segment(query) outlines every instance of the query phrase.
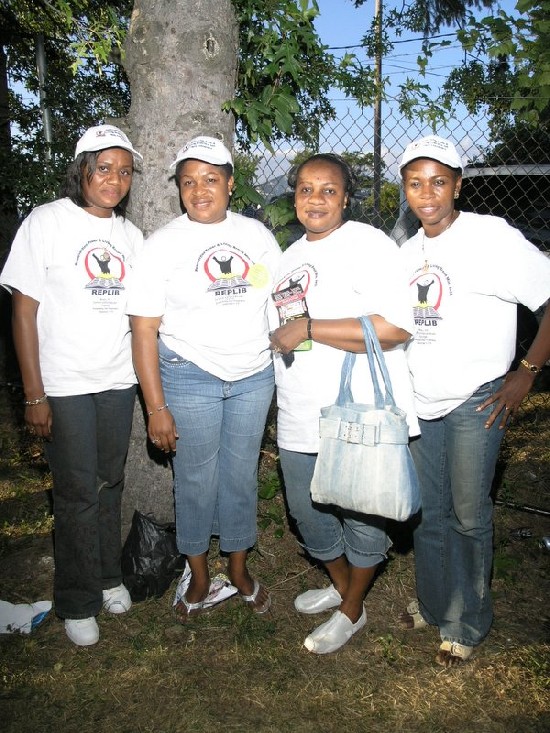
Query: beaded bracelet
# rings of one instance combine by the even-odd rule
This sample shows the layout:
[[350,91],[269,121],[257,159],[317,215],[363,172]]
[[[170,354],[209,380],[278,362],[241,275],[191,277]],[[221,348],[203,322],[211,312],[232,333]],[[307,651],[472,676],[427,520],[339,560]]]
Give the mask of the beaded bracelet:
[[312,340],[312,319],[310,318],[308,318],[307,325],[307,338],[308,340]]
[[[156,411],[160,412],[161,411],[168,408],[169,407],[168,403],[156,408]],[[152,416],[154,413],[154,411],[148,411],[148,416]]]
[[41,404],[43,404],[48,399],[46,394],[44,393],[42,397],[32,400],[27,400],[23,401],[24,406],[35,406]]

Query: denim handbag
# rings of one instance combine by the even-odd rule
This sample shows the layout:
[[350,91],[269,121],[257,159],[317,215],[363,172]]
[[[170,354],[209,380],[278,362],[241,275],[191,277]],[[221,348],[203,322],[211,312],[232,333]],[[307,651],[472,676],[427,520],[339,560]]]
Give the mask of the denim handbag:
[[[335,404],[321,409],[320,426],[320,444],[311,486],[311,495],[314,502],[333,505],[360,513],[381,516],[403,522],[420,509],[420,494],[418,480],[408,443],[409,435],[405,412],[396,406],[384,356],[370,319],[364,316],[360,318],[365,338],[366,350],[374,391],[374,405],[354,403],[351,388],[351,377],[356,354],[347,352],[343,363],[339,393]],[[385,395],[382,394],[375,365],[375,359],[384,383]]]

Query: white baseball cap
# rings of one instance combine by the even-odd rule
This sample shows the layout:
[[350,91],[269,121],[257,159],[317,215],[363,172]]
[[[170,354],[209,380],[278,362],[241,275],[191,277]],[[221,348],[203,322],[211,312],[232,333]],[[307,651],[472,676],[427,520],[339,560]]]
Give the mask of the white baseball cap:
[[407,145],[403,154],[399,167],[400,174],[405,166],[413,160],[420,158],[427,158],[435,160],[450,167],[459,169],[463,172],[463,165],[461,157],[453,143],[443,138],[433,135],[424,137]]
[[188,142],[178,151],[175,159],[170,167],[173,168],[180,162],[186,159],[195,159],[217,165],[233,164],[232,156],[228,149],[219,139],[206,136],[200,136],[194,138]]
[[95,152],[113,147],[119,147],[127,150],[140,159],[142,159],[142,155],[135,150],[126,134],[116,126],[104,124],[102,125],[90,127],[82,136],[77,143],[74,158],[76,159],[78,155],[84,152]]

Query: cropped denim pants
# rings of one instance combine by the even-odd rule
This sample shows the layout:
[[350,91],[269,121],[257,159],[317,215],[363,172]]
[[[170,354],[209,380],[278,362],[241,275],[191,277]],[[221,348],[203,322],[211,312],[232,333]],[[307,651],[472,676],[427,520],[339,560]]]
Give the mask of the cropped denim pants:
[[124,482],[124,468],[129,444],[136,390],[135,386],[126,389],[63,397],[48,397],[52,413],[52,440],[44,444],[53,479],[54,521],[54,551],[55,561],[54,594],[55,611],[60,618],[79,619],[96,616],[102,608],[102,590],[118,586],[122,581],[121,566],[121,498]]
[[212,534],[219,536],[220,550],[227,553],[245,550],[255,545],[257,533],[257,476],[259,455],[267,416],[274,390],[274,375],[272,363],[263,371],[240,380],[225,381],[201,369],[189,360],[169,360],[160,350],[160,368],[165,397],[176,423],[179,436],[173,460],[177,542],[181,554],[195,556],[207,552]]
[[294,520],[302,541],[302,545],[311,557],[326,563],[345,555],[351,565],[361,568],[373,567],[386,559],[391,543],[385,530],[386,520],[382,517],[358,514],[340,509],[334,506],[315,503],[311,500],[310,487],[318,454],[297,452],[279,448],[280,460],[284,478],[286,497],[290,513]]
[[489,430],[484,426],[491,408],[478,413],[476,408],[499,389],[502,382],[501,378],[480,386],[471,398],[442,418],[431,420],[420,420],[421,436],[410,444],[420,482],[422,498],[421,520],[414,533],[417,594],[422,615],[430,623],[438,626],[442,640],[473,646],[479,644],[490,630],[492,619],[492,605],[490,589],[493,549],[493,504],[490,496],[499,449],[504,432],[498,428],[498,419]]

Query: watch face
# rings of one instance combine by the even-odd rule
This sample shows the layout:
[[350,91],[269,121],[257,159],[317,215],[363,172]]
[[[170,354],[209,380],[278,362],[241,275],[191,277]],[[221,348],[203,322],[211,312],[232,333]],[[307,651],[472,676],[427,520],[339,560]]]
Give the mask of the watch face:
[[541,371],[539,367],[535,365],[530,364],[526,359],[521,359],[521,364],[529,371],[536,374],[540,371]]

